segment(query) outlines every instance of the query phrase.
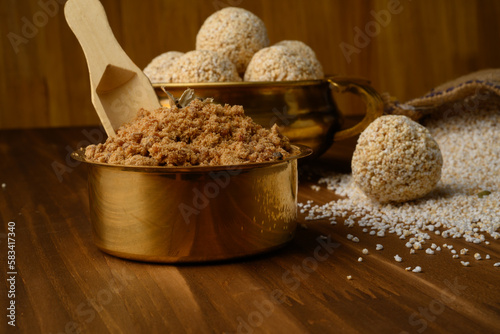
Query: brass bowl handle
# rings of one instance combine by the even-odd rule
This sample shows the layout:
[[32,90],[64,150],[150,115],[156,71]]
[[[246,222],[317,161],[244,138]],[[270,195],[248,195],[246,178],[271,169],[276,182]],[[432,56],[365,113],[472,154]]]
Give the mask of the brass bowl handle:
[[368,125],[383,114],[383,103],[382,99],[376,90],[370,86],[370,82],[367,80],[357,78],[341,77],[327,77],[326,79],[331,85],[333,91],[340,93],[350,92],[361,96],[365,103],[366,107],[366,114],[361,122],[350,128],[336,132],[334,136],[334,141],[343,140],[361,133]]

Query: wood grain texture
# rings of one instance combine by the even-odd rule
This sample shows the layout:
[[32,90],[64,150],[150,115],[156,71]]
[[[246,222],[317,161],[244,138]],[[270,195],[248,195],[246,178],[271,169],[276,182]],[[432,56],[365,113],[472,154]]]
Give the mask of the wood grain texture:
[[[315,50],[327,73],[369,78],[377,90],[390,93],[402,101],[419,96],[440,83],[482,68],[500,67],[499,29],[500,2],[493,0],[422,0],[418,1],[400,0],[396,10],[377,28],[373,14],[388,10],[395,1],[285,0],[266,1],[262,0],[215,0],[211,1],[191,0],[151,0],[146,3],[130,0],[102,0],[112,28],[119,42],[131,58],[142,69],[153,57],[169,50],[188,51],[194,49],[196,33],[206,17],[222,7],[234,5],[249,9],[264,20],[272,43],[285,39],[303,40]],[[0,1],[0,49],[0,128],[25,128],[99,124],[90,100],[90,87],[87,66],[80,46],[64,20],[61,3],[65,0],[42,0],[53,5],[53,10],[46,15],[38,0],[14,1]],[[350,97],[338,98],[341,109],[348,114],[360,113],[360,104]],[[343,42],[357,48],[348,61],[340,47]],[[356,28],[366,32],[367,25],[372,36],[366,41],[356,39]],[[16,53],[9,38],[9,32],[22,38]],[[26,21],[38,24],[33,32],[25,29]]]
[[[6,303],[6,223],[13,220],[16,224],[17,279],[16,284],[17,325],[15,332],[8,326],[4,317],[0,324],[0,333],[280,333],[495,333],[500,327],[500,291],[498,287],[498,269],[492,264],[500,261],[500,243],[492,239],[490,245],[476,245],[457,240],[434,238],[432,242],[453,244],[457,250],[466,246],[471,252],[489,253],[493,259],[476,261],[468,254],[472,267],[465,268],[445,250],[436,255],[417,254],[409,255],[404,243],[391,233],[382,238],[365,235],[358,227],[348,228],[341,223],[332,226],[325,220],[310,222],[299,216],[299,222],[309,227],[298,229],[295,239],[285,248],[268,254],[241,260],[218,263],[176,266],[144,263],[123,260],[101,253],[92,242],[85,168],[68,159],[68,152],[89,140],[86,133],[99,133],[87,128],[15,130],[0,130],[0,182],[7,185],[0,190],[0,263],[2,284],[0,290],[2,305]],[[336,197],[324,188],[317,192],[309,188],[315,181],[304,173],[299,185],[299,202],[313,200],[320,205]],[[343,150],[330,150],[317,164],[333,169],[346,167],[346,156]],[[405,271],[404,267],[418,265],[424,269],[420,274]],[[362,263],[357,262],[363,248],[368,248],[370,252]],[[346,239],[347,233],[359,235],[359,244]],[[66,168],[59,175],[52,170],[55,163]],[[405,262],[398,263],[392,258],[396,254],[401,254]],[[384,251],[374,251],[377,243],[384,244]],[[321,235],[331,239],[324,241]]]

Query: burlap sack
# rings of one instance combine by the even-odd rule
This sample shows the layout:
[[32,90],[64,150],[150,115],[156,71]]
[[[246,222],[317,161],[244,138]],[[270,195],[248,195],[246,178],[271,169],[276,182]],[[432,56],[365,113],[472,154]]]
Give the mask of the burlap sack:
[[433,89],[422,97],[411,100],[405,103],[401,103],[393,98],[387,93],[381,94],[385,105],[384,110],[385,114],[405,115],[416,121],[421,121],[423,117],[429,114],[439,112],[445,115],[455,112],[470,111],[477,110],[482,106],[494,104],[500,106],[500,69],[486,69],[463,76],[443,84]]

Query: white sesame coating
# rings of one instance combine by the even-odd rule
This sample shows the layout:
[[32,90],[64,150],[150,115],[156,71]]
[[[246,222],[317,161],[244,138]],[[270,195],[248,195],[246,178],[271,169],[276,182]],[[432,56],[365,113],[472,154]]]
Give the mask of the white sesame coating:
[[228,82],[241,81],[234,64],[226,57],[214,51],[202,50],[195,50],[186,53],[177,59],[172,66],[167,69],[165,73],[165,77],[168,81],[166,82],[179,83],[212,82]]
[[323,78],[316,73],[310,61],[300,56],[296,53],[283,46],[272,46],[260,50],[253,56],[248,66],[244,76],[244,81],[287,81],[310,80],[319,79]]
[[398,255],[395,255],[394,257],[395,261],[400,262],[402,262],[402,258]]
[[420,273],[422,270],[423,269],[419,266],[417,266],[411,271],[415,273]]
[[482,258],[480,254],[479,253],[475,253],[474,256],[475,259],[477,260],[481,260]]
[[486,254],[485,256],[485,260],[486,258],[487,260],[491,258],[492,257],[488,254]]
[[425,250],[426,254],[433,255],[435,253],[433,249],[429,248],[428,248]]
[[351,274],[350,276],[349,274],[347,277],[348,280],[351,280],[352,278]]
[[376,249],[377,251],[382,250],[384,249],[383,245],[379,244],[376,244]]
[[368,249],[364,248],[362,251],[363,254],[365,255],[369,254],[369,253]]
[[362,257],[358,257],[358,262],[362,262],[363,260],[363,258]]
[[378,118],[367,127],[360,136],[352,160],[352,175],[355,183],[370,197],[382,203],[394,201],[402,202],[422,197],[431,191],[440,180],[443,161],[439,147],[426,128],[405,116],[387,115]]
[[219,52],[229,58],[236,66],[238,73],[243,74],[253,55],[262,48],[269,46],[269,40],[266,28],[263,21],[254,14],[247,10],[240,8],[228,7],[214,13],[205,20],[196,37],[196,50],[210,50]]
[[500,267],[500,262],[497,262],[496,264],[495,262],[493,266],[496,267]]
[[465,261],[461,261],[461,264],[466,267],[467,267],[471,264],[470,263]]
[[144,69],[144,73],[149,79],[153,83],[157,83],[170,82],[171,79],[165,75],[168,68],[172,66],[178,58],[180,58],[184,53],[176,51],[168,51],[154,58]]
[[298,54],[302,57],[310,61],[312,67],[316,77],[319,78],[323,78],[324,74],[323,69],[321,64],[317,58],[315,52],[308,45],[301,41],[293,40],[284,40],[274,44],[277,46],[283,46],[289,49]]

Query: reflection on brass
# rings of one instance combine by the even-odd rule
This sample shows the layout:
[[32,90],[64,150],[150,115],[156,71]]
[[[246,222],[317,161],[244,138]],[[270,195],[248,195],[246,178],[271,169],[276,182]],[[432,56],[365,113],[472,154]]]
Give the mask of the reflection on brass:
[[[261,125],[268,128],[275,124],[279,126],[282,133],[288,137],[292,143],[305,145],[312,148],[315,156],[319,156],[330,147],[334,140],[341,140],[358,134],[362,131],[376,118],[382,115],[383,103],[379,95],[369,84],[366,80],[336,77],[328,77],[323,80],[297,81],[265,82],[196,83],[183,84],[173,83],[153,85],[162,105],[171,106],[165,90],[178,99],[187,87],[194,89],[196,97],[204,98],[214,98],[214,102],[223,104],[240,105],[244,106],[245,114]],[[332,91],[341,93],[348,92],[360,95],[367,105],[365,118],[359,123],[350,129],[341,129],[342,117],[332,97]]]
[[256,254],[280,247],[292,239],[296,227],[297,205],[297,159],[311,154],[311,149],[299,145],[300,154],[281,161],[230,166],[160,167],[147,167],[125,166],[87,162],[81,151],[73,153],[72,158],[85,162],[88,167],[88,176],[90,215],[95,243],[102,251],[128,259],[156,262],[194,262],[226,259]]

